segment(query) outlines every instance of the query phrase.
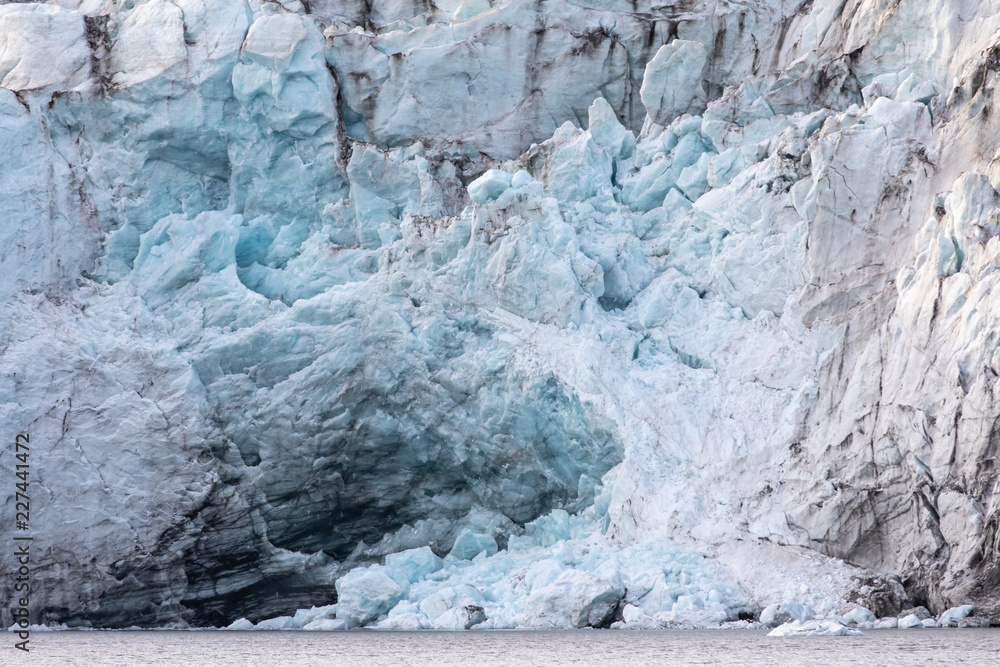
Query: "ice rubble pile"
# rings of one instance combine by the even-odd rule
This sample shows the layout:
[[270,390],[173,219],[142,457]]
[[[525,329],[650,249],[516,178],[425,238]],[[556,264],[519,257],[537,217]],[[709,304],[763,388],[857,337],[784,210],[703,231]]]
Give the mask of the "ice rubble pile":
[[792,607],[782,618],[767,612],[780,605],[773,605],[761,613],[761,624],[774,628],[768,635],[776,637],[813,636],[860,636],[862,629],[962,628],[989,627],[989,621],[986,617],[974,616],[975,610],[974,605],[964,605],[947,609],[937,619],[923,606],[905,610],[899,613],[897,617],[886,617],[879,619],[868,609],[859,606],[842,616],[833,613],[815,617],[811,609],[795,603],[788,603],[779,606]]
[[660,539],[625,548],[609,543],[593,521],[558,510],[526,525],[525,535],[511,538],[505,550],[498,551],[492,536],[464,531],[444,560],[425,547],[387,555],[384,564],[355,569],[337,581],[338,603],[299,611],[295,615],[268,619],[254,625],[242,618],[229,629],[272,629],[341,630],[361,626],[377,629],[409,630],[428,629],[479,629],[617,627],[635,628],[698,627],[734,621],[749,609],[747,596],[710,560]]
[[[994,294],[1000,203],[994,184],[996,54],[985,41],[1000,25],[988,3],[793,2],[652,4],[611,0],[418,2],[188,0],[129,2],[0,5],[0,257],[3,261],[0,419],[11,431],[30,430],[39,461],[36,529],[54,541],[37,569],[48,622],[107,625],[221,625],[242,614],[259,620],[340,598],[333,623],[517,627],[543,617],[558,625],[718,623],[743,606],[793,602],[830,612],[850,609],[849,597],[887,618],[917,599],[941,610],[972,599],[987,610],[996,601],[979,587],[995,568],[996,335]],[[558,547],[532,543],[529,528],[557,509],[579,515],[595,504],[596,535],[578,526]]]

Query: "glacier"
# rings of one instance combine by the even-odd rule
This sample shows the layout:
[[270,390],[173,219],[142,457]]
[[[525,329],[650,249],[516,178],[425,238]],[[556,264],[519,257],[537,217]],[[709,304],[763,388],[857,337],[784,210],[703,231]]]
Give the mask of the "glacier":
[[[441,628],[699,627],[781,620],[778,634],[851,634],[848,625],[1000,623],[998,482],[1000,342],[991,292],[1000,275],[1000,147],[994,101],[1000,64],[1000,6],[991,0],[948,0],[937,3],[846,0],[57,0],[0,5],[0,416],[5,438],[31,433],[36,623],[74,627]],[[3,580],[0,622],[8,624],[14,582]],[[13,483],[0,522],[14,523]],[[13,480],[12,457],[3,456],[0,471]]]

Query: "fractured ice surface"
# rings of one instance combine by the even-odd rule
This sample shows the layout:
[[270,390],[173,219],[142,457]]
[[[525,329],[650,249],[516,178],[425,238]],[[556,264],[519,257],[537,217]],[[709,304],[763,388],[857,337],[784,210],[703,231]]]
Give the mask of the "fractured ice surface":
[[51,541],[36,570],[45,622],[118,626],[251,623],[318,629],[712,625],[776,605],[818,615],[774,613],[771,622],[834,623],[860,603],[883,620],[918,602],[939,612],[968,602],[990,614],[997,596],[980,585],[996,576],[997,323],[994,300],[1000,227],[993,35],[1000,21],[990,2],[648,2],[503,0],[492,2],[161,0],[125,4],[65,1],[0,6],[0,372],[0,422],[8,432],[30,431],[37,462],[32,527]]
[[[560,509],[526,525],[526,535],[512,538],[507,549],[494,555],[483,552],[471,561],[453,556],[427,564],[430,554],[426,547],[388,555],[384,564],[353,570],[336,582],[340,596],[334,614],[343,625],[326,629],[343,629],[365,624],[376,629],[498,629],[524,627],[558,629],[590,627],[640,627],[643,619],[652,627],[705,626],[733,620],[748,609],[749,599],[715,562],[659,539],[623,548],[607,541],[591,517],[572,517]],[[259,623],[252,629],[305,628],[320,612],[320,608],[299,610],[293,620],[271,619]],[[229,627],[234,630],[251,629],[242,622]],[[617,621],[624,607],[624,623]],[[630,619],[629,608],[638,613]]]

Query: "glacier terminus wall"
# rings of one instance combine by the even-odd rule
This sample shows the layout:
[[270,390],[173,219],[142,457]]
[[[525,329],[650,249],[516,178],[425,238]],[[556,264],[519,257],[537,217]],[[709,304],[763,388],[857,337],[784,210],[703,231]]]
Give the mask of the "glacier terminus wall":
[[[288,627],[338,628],[701,627],[761,618],[776,608],[840,615],[859,606],[885,617],[921,605],[935,614],[965,603],[1000,624],[1000,304],[991,296],[1000,279],[1000,3],[993,0],[170,0],[55,0],[0,4],[0,436],[30,433],[35,622],[79,627]],[[2,580],[0,622],[9,625],[13,582]],[[14,501],[0,508],[0,525],[13,526]],[[15,463],[4,452],[0,471],[11,480]]]

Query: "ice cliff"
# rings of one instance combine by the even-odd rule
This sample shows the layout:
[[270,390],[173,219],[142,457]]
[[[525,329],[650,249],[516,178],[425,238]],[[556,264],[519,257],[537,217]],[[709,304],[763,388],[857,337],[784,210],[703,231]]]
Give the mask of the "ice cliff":
[[[842,612],[858,603],[883,616],[920,604],[936,612],[967,602],[999,621],[1000,306],[991,297],[1000,276],[1000,92],[1000,4],[991,0],[285,0],[59,0],[0,5],[0,418],[4,439],[31,433],[36,621],[100,626],[219,625],[301,612],[295,626],[480,627],[707,624],[748,617],[774,602]],[[10,497],[0,511],[5,536],[15,513]],[[2,580],[3,624],[14,584]],[[14,460],[4,452],[0,470],[11,481]]]

